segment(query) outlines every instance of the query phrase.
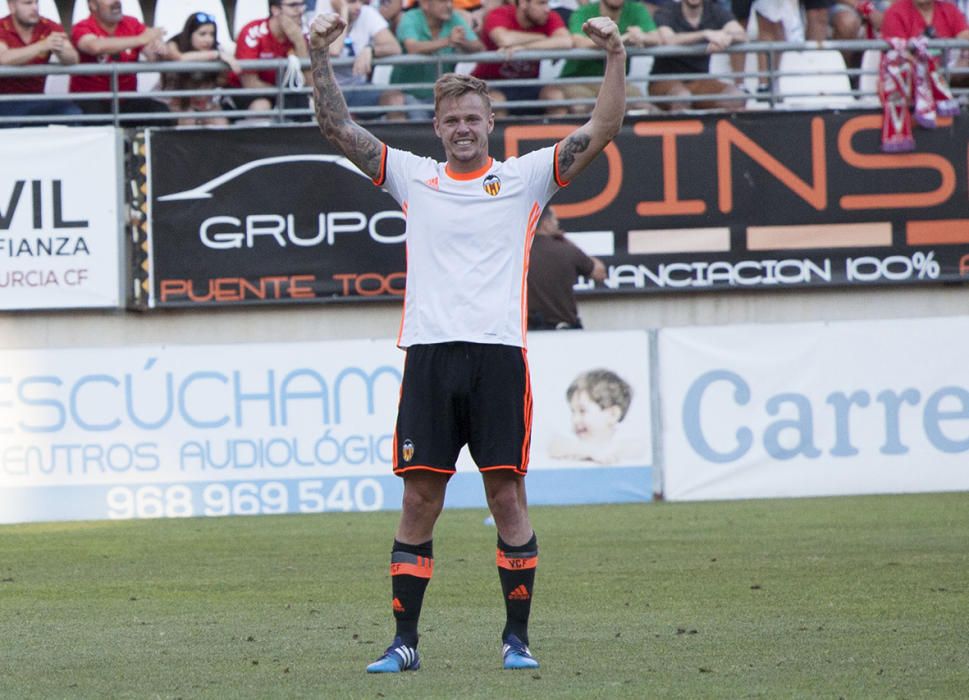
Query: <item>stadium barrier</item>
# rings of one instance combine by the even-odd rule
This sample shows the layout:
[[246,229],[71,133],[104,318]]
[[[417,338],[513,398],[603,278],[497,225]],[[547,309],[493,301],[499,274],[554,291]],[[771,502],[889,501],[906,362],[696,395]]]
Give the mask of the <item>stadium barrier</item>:
[[[886,155],[879,151],[881,112],[779,112],[628,119],[619,136],[581,177],[558,193],[551,203],[573,241],[607,265],[607,280],[598,286],[583,279],[579,293],[611,296],[684,291],[770,290],[885,285],[931,285],[969,280],[969,220],[966,216],[968,117],[963,114],[935,130],[917,130],[918,153]],[[403,217],[396,203],[324,142],[315,128],[291,126],[274,130],[152,130],[146,136],[146,178],[135,190],[148,192],[136,250],[132,306],[143,309],[222,307],[400,299],[405,279]],[[498,125],[492,135],[492,152],[502,159],[553,144],[575,127],[567,124]],[[373,133],[388,144],[426,155],[438,155],[441,146],[431,131],[375,123]]]
[[[313,126],[207,129],[152,129],[126,134],[124,148],[116,143],[122,132],[111,127],[0,129],[0,158],[15,165],[0,181],[0,310],[117,308],[123,304],[137,310],[399,300],[403,291],[405,263],[402,215],[395,203],[327,145]],[[851,110],[834,112],[780,112],[629,119],[616,139],[577,182],[562,190],[551,203],[573,240],[608,266],[605,283],[580,282],[579,295],[642,295],[684,291],[783,290],[964,283],[969,277],[969,219],[966,215],[968,116],[944,120],[936,130],[917,130],[918,152],[885,155],[879,151],[880,112]],[[554,143],[575,126],[566,123],[498,125],[491,151],[501,159]],[[412,130],[403,125],[374,124],[373,133],[390,144],[433,156],[441,147],[429,130]]]
[[[0,351],[0,522],[363,511],[400,508],[401,480],[392,475],[393,428],[404,356],[389,339],[377,341],[175,346],[134,346],[91,349]],[[533,334],[529,350],[535,408],[529,474],[532,504],[596,503],[650,500],[653,494],[649,336],[645,330],[602,334]],[[607,367],[629,386],[633,398],[617,428],[584,441],[574,434],[565,391],[578,374]],[[465,449],[447,492],[452,507],[483,507],[481,483]]]
[[[529,351],[535,405],[529,474],[529,500],[534,505],[727,499],[795,497],[969,490],[969,375],[963,351],[969,341],[969,318],[949,318],[680,328],[645,331],[530,334]],[[227,345],[130,346],[89,349],[0,351],[0,523],[387,510],[399,509],[402,482],[392,474],[392,429],[403,355],[387,340]],[[622,419],[584,437],[575,434],[565,391],[577,376],[603,368],[628,385],[632,398]],[[465,451],[448,491],[448,506],[485,508],[479,476]]]
[[4,164],[0,178],[0,311],[60,308],[116,308],[123,305],[129,272],[123,264],[124,242],[124,147],[122,130],[108,126],[72,129],[60,128],[0,129],[0,161]]
[[[820,108],[866,106],[877,103],[877,63],[867,62],[856,68],[845,67],[838,52],[876,52],[888,46],[881,39],[814,42],[754,42],[735,45],[713,56],[710,73],[672,76],[681,79],[713,78],[744,84],[752,94],[738,97],[748,109],[773,109],[786,106]],[[110,76],[112,90],[101,93],[64,93],[44,94],[45,99],[76,101],[111,100],[112,113],[69,116],[0,117],[0,124],[28,125],[54,123],[81,124],[166,124],[182,116],[198,116],[191,112],[149,113],[120,113],[118,107],[120,98],[150,97],[162,100],[193,95],[209,95],[216,98],[231,96],[274,96],[276,107],[271,113],[243,110],[223,113],[235,119],[256,119],[277,123],[314,118],[311,108],[284,105],[283,95],[312,95],[311,86],[290,87],[283,79],[289,65],[285,59],[240,61],[245,70],[277,70],[277,87],[270,89],[155,90],[120,93],[117,80],[120,75],[213,71],[213,63],[173,62],[63,66],[52,64],[29,66],[0,66],[0,78],[18,75],[68,76],[97,74]],[[457,62],[458,70],[467,71],[477,62],[501,62],[507,58],[499,52],[442,56],[400,55],[374,60],[377,82],[347,89],[362,91],[383,91],[391,87],[385,82],[389,69],[398,64],[433,64],[440,75]],[[557,77],[563,59],[601,58],[601,52],[585,49],[516,52],[516,60],[536,60],[548,68],[538,79],[501,81],[506,86],[582,83],[588,79]],[[670,77],[641,70],[658,56],[706,54],[704,46],[664,46],[627,49],[634,68],[628,80],[644,87],[650,81]],[[969,41],[933,39],[927,45],[942,54],[943,75],[948,79],[969,74],[969,69],[950,67],[949,57],[969,49]],[[509,109],[592,106],[592,98],[554,101],[510,101],[501,105]],[[767,70],[747,69],[735,73],[729,68],[729,55],[766,53]],[[403,107],[358,107],[350,110],[361,121],[383,118],[388,111],[426,112],[426,105],[411,105]],[[824,55],[835,60],[835,67],[820,68],[810,61],[784,66],[778,57]],[[658,105],[682,98],[646,96],[636,102]],[[429,88],[427,84],[407,83],[392,86],[396,89]],[[31,96],[0,94],[0,102],[22,100]],[[758,92],[757,85],[761,78],[768,79],[769,89]],[[962,100],[969,94],[969,87],[953,91]],[[542,116],[515,115],[514,119],[546,119]],[[349,65],[353,59],[335,59],[334,65]],[[308,59],[301,66],[309,69]]]
[[[969,384],[962,356],[969,324],[963,317],[947,319],[649,330],[624,333],[532,334],[529,339],[537,400],[530,499],[536,504],[704,499],[958,490],[969,488],[962,465],[969,447]],[[388,475],[387,445],[401,357],[390,339],[370,342],[154,346],[0,350],[0,522],[397,508],[400,480]],[[878,112],[847,110],[689,115],[630,119],[611,150],[553,203],[578,242],[610,259],[610,284],[579,293],[614,294],[700,290],[798,288],[799,269],[818,269],[817,283],[856,286],[961,282],[969,275],[966,159],[969,121],[963,114],[933,131],[917,131],[918,152],[888,156],[878,152]],[[119,130],[115,127],[1,130],[0,159],[16,165],[0,177],[0,310],[119,308],[121,280],[135,309],[161,308],[160,282],[182,258],[200,262],[201,270],[180,272],[200,298],[208,280],[278,277],[291,263],[287,249],[299,247],[313,275],[325,269],[331,292],[287,302],[396,297],[397,292],[358,262],[371,245],[400,249],[391,230],[371,226],[383,196],[346,169],[320,189],[315,170],[285,170],[228,197],[172,198],[260,160],[309,152],[328,155],[315,128],[289,125],[265,128]],[[553,433],[570,430],[564,389],[577,373],[607,367],[633,384],[633,403],[615,438],[632,444],[628,457],[604,464],[552,456]],[[552,142],[573,123],[501,125],[494,153],[502,158]],[[483,508],[479,479],[464,457],[448,504]],[[394,144],[436,154],[435,139],[382,123],[373,130]],[[210,229],[223,249],[206,246],[201,223],[211,217],[259,217],[248,230]],[[228,299],[180,304],[222,307],[283,299]],[[656,162],[655,177],[629,177],[625,172],[643,173]],[[269,150],[253,154],[246,148],[258,142]]]
[[969,373],[961,351],[969,339],[969,317],[666,329],[658,337],[658,375],[652,376],[662,398],[662,456],[654,465],[663,479],[662,495],[669,500],[694,500],[958,491],[969,490]]

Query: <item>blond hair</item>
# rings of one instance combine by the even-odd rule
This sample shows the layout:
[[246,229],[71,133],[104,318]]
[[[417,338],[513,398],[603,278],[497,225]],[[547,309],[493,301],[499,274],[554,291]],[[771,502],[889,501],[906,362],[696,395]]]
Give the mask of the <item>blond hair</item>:
[[440,76],[436,81],[434,87],[435,112],[443,99],[456,99],[470,93],[479,94],[489,115],[492,110],[491,102],[486,83],[478,78],[468,75],[452,73],[447,73]]

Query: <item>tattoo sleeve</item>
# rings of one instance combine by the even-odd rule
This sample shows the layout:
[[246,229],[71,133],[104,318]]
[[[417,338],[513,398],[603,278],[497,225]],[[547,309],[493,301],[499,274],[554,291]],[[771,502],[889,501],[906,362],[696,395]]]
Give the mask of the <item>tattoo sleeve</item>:
[[576,160],[576,156],[585,152],[589,148],[591,140],[589,135],[579,130],[574,132],[564,139],[558,151],[558,171],[564,176],[570,171]]
[[324,136],[367,175],[372,179],[379,176],[382,151],[382,144],[375,136],[352,120],[345,99],[332,71],[327,49],[310,48],[310,53],[313,82],[316,120]]

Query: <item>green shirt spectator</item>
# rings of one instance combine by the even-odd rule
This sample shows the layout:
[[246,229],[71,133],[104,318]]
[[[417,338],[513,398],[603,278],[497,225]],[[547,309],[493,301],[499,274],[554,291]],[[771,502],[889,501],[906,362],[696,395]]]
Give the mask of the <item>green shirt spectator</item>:
[[[646,6],[637,0],[601,0],[606,6],[600,9],[600,2],[591,2],[580,7],[571,14],[569,20],[569,31],[574,35],[583,35],[582,26],[589,19],[599,16],[613,16],[618,9],[618,17],[614,19],[627,45],[634,45],[640,42],[627,41],[626,37],[631,27],[636,28],[642,32],[654,32],[657,28]],[[600,77],[604,75],[604,61],[597,59],[591,60],[567,60],[561,72],[561,77]],[[621,8],[617,7],[621,2]]]
[[[396,34],[405,52],[410,54],[439,55],[485,51],[484,47],[473,30],[461,16],[453,12],[452,0],[419,0],[419,6],[404,13],[400,16]],[[438,65],[434,63],[416,65],[394,65],[390,80],[391,84],[410,83],[426,83],[431,87],[439,75]],[[433,88],[406,90],[415,97],[428,101],[433,100]],[[441,73],[453,71],[454,62],[441,65]]]

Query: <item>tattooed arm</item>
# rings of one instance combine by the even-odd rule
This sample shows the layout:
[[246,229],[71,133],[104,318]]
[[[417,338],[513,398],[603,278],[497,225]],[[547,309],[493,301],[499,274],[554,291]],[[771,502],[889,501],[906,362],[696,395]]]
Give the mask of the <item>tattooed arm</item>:
[[598,47],[606,51],[605,71],[596,104],[588,122],[561,141],[557,153],[559,178],[568,182],[581,172],[606,146],[620,130],[625,110],[625,86],[626,54],[618,28],[613,21],[605,17],[597,17],[584,22],[583,31]]
[[363,172],[372,179],[379,177],[383,147],[382,142],[352,120],[345,99],[332,71],[328,49],[330,43],[342,34],[346,22],[335,13],[317,15],[310,27],[310,52],[316,119],[324,136]]

